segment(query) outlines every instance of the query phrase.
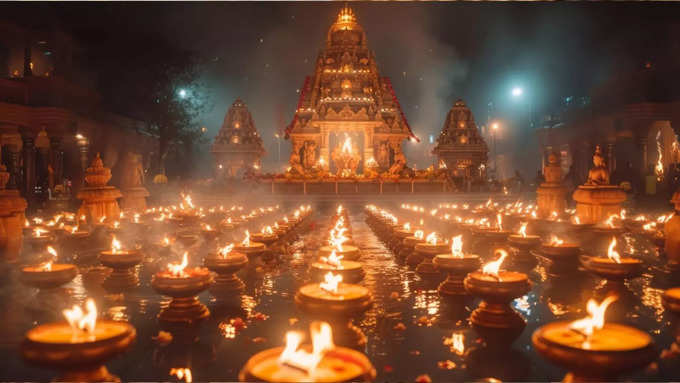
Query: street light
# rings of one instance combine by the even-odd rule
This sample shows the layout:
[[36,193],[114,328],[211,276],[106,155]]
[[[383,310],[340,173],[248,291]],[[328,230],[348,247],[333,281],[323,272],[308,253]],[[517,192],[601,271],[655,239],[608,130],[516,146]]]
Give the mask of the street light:
[[523,92],[523,89],[520,87],[514,87],[511,92],[512,96],[516,98],[522,96]]

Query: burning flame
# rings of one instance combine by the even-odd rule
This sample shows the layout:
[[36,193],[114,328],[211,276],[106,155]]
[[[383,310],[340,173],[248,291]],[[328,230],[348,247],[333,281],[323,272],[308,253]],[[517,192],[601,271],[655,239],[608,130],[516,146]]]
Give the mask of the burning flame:
[[99,223],[103,223],[107,218],[106,216],[102,216],[99,220]]
[[118,253],[122,250],[122,246],[121,243],[117,240],[115,236],[114,236],[111,243],[111,251],[113,254],[117,254]]
[[223,247],[218,250],[218,253],[221,257],[226,258],[231,252],[235,246],[234,244],[229,244]]
[[87,311],[85,313],[78,305],[74,305],[72,309],[66,309],[62,311],[63,314],[70,326],[74,335],[80,334],[83,332],[93,335],[95,329],[97,317],[97,309],[94,300],[88,298],[85,306]]
[[570,329],[579,333],[585,337],[583,344],[583,347],[587,349],[590,348],[590,339],[596,330],[601,330],[604,326],[605,320],[604,318],[606,310],[610,304],[617,300],[616,296],[611,295],[606,298],[599,304],[591,298],[587,303],[586,309],[589,315],[587,317],[574,321],[569,324]]
[[436,232],[431,232],[426,238],[426,242],[429,244],[433,245],[437,245],[438,240]]
[[563,240],[558,237],[554,235],[552,235],[549,244],[551,246],[561,246],[563,243],[564,245],[564,240]]
[[411,229],[411,226],[409,222],[408,222],[403,225],[403,230],[408,231],[412,230]]
[[526,230],[528,223],[521,223],[521,226],[518,232],[523,238],[525,238],[527,237]]
[[420,240],[422,240],[424,237],[424,232],[422,230],[418,230],[414,233],[414,237]]
[[312,373],[324,357],[325,353],[335,348],[333,341],[331,326],[325,322],[312,322],[310,326],[310,330],[312,341],[312,353],[299,349],[302,339],[302,334],[295,332],[286,332],[286,344],[282,352],[279,357],[279,363],[293,367],[304,371],[308,374]]
[[330,237],[329,241],[330,245],[338,251],[342,253],[343,249],[342,245],[349,239],[343,233],[348,229],[344,228],[339,229],[333,228],[330,232]]
[[465,352],[465,346],[464,342],[465,338],[463,332],[453,332],[451,338],[445,338],[445,345],[450,346],[450,350],[454,353],[459,356],[463,356]]
[[462,235],[457,235],[459,236],[452,237],[452,241],[451,250],[453,256],[457,258],[463,258],[464,256],[462,249],[463,246]]
[[661,129],[659,129],[656,135],[656,142],[657,152],[658,156],[654,171],[657,176],[657,179],[659,182],[663,180],[664,175],[663,154],[660,137],[661,133]]
[[271,226],[266,226],[261,229],[261,232],[266,235],[273,235],[273,231]]
[[447,169],[447,166],[445,162],[441,159],[439,161],[438,168],[441,169]]
[[612,237],[612,240],[608,248],[608,258],[616,263],[621,263],[621,259],[620,255],[615,249],[617,242],[615,237]]
[[574,222],[576,225],[580,225],[581,223],[581,222],[578,216],[575,215],[574,218]]
[[168,270],[172,275],[172,276],[179,277],[184,277],[185,275],[184,271],[188,264],[188,252],[184,252],[182,262],[178,264],[179,263],[171,263],[167,264]]
[[246,246],[246,247],[250,246],[251,242],[250,241],[250,234],[248,230],[245,230],[245,237],[241,243],[242,246]]
[[332,250],[330,255],[327,257],[321,257],[321,261],[327,264],[336,268],[342,268],[341,260],[345,257],[343,256],[337,256],[335,250]]
[[53,258],[46,262],[41,265],[41,270],[44,271],[51,271],[52,269],[53,262],[56,261],[58,255],[56,251],[52,246],[47,246],[47,251],[51,256]]
[[495,261],[490,262],[484,265],[481,271],[485,274],[491,275],[495,277],[500,280],[499,274],[498,274],[501,265],[504,260],[508,255],[506,251],[502,249],[496,250],[496,254],[500,254],[500,257]]
[[336,212],[338,216],[339,215],[342,214],[343,208],[343,206],[342,205],[338,205]]
[[195,208],[194,203],[193,205],[192,199],[190,195],[187,195],[183,197],[183,202],[186,203],[187,206],[192,209]]
[[166,235],[163,239],[163,244],[164,246],[168,246],[170,245],[170,241],[168,237]]
[[206,224],[204,226],[204,230],[208,231],[212,231],[213,230],[211,226],[212,225]]
[[347,136],[342,146],[342,153],[349,154],[353,153],[352,152],[352,142],[350,137],[348,136]]
[[45,233],[47,233],[47,231],[39,228],[35,228],[33,232],[33,233],[35,237],[40,237]]
[[333,294],[337,294],[338,290],[338,284],[343,281],[342,275],[338,274],[336,275],[331,272],[329,272],[324,275],[324,281],[319,284],[320,288],[328,292]]
[[496,217],[497,219],[497,223],[498,231],[502,231],[503,230],[502,223],[502,216],[499,212]]
[[174,376],[176,376],[178,380],[183,380],[187,383],[191,383],[193,381],[191,369],[187,368],[172,368],[169,373],[169,375]]

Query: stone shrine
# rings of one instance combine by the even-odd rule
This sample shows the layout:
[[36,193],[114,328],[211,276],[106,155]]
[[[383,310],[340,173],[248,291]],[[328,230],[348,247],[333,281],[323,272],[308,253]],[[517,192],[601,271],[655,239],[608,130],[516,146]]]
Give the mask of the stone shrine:
[[593,166],[589,172],[587,181],[584,185],[580,185],[573,194],[573,198],[576,202],[576,213],[582,224],[593,224],[601,222],[605,220],[612,215],[618,215],[621,210],[621,205],[626,199],[626,193],[619,187],[614,185],[610,185],[609,171],[607,167],[599,145],[598,145],[593,156]]
[[109,168],[105,167],[99,153],[98,152],[90,167],[86,168],[85,177],[86,186],[81,189],[77,194],[77,198],[83,201],[78,212],[79,216],[85,215],[89,222],[98,222],[102,217],[118,219],[120,213],[120,208],[116,200],[122,196],[120,191],[116,188],[107,184],[111,178],[111,172]]
[[128,152],[125,159],[123,170],[123,175],[121,181],[122,196],[121,203],[121,207],[126,210],[131,210],[139,212],[143,212],[147,208],[146,199],[149,195],[147,189],[143,186],[145,177],[142,162],[141,155],[132,152]]
[[539,217],[544,218],[549,217],[553,211],[562,214],[566,208],[566,201],[565,197],[567,192],[566,188],[562,185],[562,170],[558,156],[554,152],[549,154],[548,159],[548,163],[544,166],[543,173],[545,180],[537,189],[537,204]]

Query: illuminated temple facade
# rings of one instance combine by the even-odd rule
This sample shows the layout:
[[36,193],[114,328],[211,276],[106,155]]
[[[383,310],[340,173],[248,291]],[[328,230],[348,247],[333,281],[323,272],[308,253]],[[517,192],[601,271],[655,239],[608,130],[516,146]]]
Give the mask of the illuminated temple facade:
[[214,140],[211,150],[215,160],[216,179],[238,177],[245,172],[259,171],[261,158],[265,153],[261,137],[255,127],[254,121],[250,112],[242,100],[238,99],[231,105],[226,114],[221,128]]
[[290,172],[297,174],[307,174],[321,170],[340,175],[352,175],[364,173],[364,169],[371,169],[377,172],[399,175],[405,169],[406,160],[402,150],[402,142],[406,139],[417,140],[410,128],[397,99],[389,78],[380,76],[374,54],[368,47],[366,35],[352,10],[345,6],[328,32],[325,46],[318,56],[314,74],[306,78],[300,90],[300,98],[292,121],[286,129],[286,138],[292,141]]
[[486,168],[488,148],[477,127],[472,113],[463,100],[458,99],[447,114],[442,130],[437,140],[437,145],[432,152],[438,156],[440,164],[445,164],[454,178],[475,179],[484,179],[486,174]]

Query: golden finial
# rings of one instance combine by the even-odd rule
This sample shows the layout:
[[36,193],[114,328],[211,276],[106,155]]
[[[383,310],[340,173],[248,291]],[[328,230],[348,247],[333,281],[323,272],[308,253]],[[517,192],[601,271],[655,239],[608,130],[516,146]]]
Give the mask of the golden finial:
[[345,3],[345,5],[341,10],[338,16],[337,23],[355,23],[356,21],[356,17],[354,13],[347,3]]

